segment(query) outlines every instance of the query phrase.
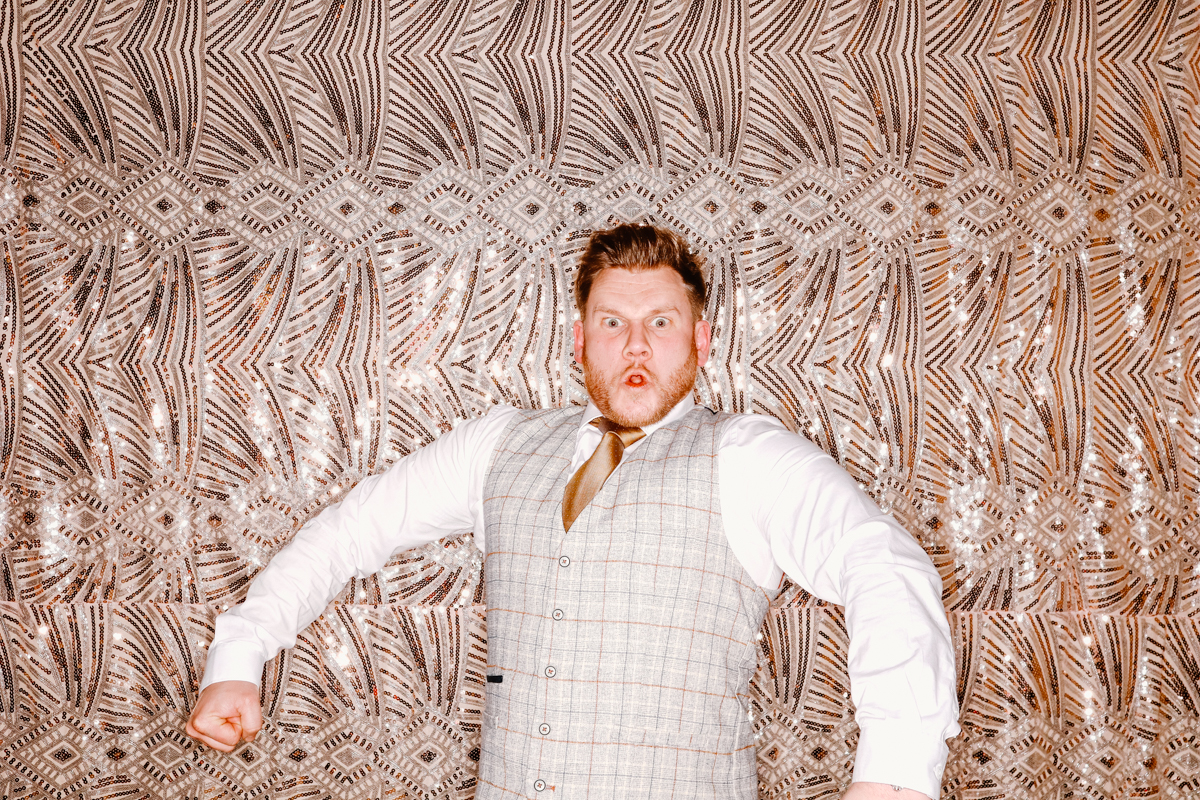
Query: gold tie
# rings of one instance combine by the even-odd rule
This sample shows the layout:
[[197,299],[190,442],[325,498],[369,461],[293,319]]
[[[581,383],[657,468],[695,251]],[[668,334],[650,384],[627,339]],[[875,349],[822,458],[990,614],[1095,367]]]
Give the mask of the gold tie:
[[577,470],[568,483],[565,490],[562,515],[564,529],[568,531],[577,517],[599,491],[607,478],[615,469],[620,462],[624,449],[643,438],[646,434],[639,428],[624,428],[602,416],[590,422],[603,432],[602,439],[592,456]]

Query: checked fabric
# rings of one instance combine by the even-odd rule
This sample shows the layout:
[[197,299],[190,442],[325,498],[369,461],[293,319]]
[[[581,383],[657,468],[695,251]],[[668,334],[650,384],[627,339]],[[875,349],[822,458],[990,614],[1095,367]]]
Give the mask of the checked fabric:
[[477,798],[489,800],[526,797],[676,797],[750,800],[755,796],[756,738],[750,715],[749,680],[757,665],[757,638],[769,601],[730,550],[720,517],[716,453],[725,416],[700,407],[659,429],[627,457],[565,533],[559,511],[583,409],[527,411],[512,424],[499,444],[485,483],[488,673],[503,680],[487,684]]

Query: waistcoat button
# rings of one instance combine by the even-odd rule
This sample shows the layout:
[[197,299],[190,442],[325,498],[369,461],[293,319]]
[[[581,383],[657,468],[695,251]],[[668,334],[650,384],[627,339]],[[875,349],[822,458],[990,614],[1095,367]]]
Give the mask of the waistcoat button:
[[562,620],[564,616],[564,612],[560,609],[555,609],[552,614],[553,620]]
[[564,555],[560,557],[559,561],[560,567],[567,567],[570,563],[570,558]]
[[539,731],[542,735],[546,735],[550,732],[550,728],[548,724],[542,723],[539,727]]
[[536,791],[540,792],[545,789],[546,785],[544,780],[539,779],[534,783],[534,787]]
[[554,677],[556,673],[556,670],[554,666],[547,666],[545,670],[545,675],[550,678]]

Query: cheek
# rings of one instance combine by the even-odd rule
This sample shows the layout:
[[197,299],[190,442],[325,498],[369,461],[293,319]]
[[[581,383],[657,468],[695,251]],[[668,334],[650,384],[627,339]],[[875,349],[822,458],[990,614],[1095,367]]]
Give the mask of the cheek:
[[687,357],[688,353],[696,347],[691,337],[684,335],[675,334],[673,335],[661,337],[659,346],[663,353],[669,354],[673,357]]
[[591,361],[606,365],[618,358],[622,349],[620,343],[615,341],[612,336],[601,336],[589,340],[587,350],[588,356]]

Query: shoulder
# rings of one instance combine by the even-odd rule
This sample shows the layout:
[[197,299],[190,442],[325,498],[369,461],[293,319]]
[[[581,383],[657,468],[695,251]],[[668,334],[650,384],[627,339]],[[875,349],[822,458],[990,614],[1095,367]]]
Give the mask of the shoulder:
[[579,416],[584,412],[585,407],[581,405],[570,405],[572,406],[535,409],[519,409],[511,407],[505,407],[512,409],[519,418],[526,419],[534,419],[548,421],[556,421]]
[[551,429],[566,425],[578,426],[584,410],[584,406],[570,406],[562,408],[528,409],[521,409],[510,407],[511,415],[505,417],[505,427],[512,429],[518,426],[528,427],[532,430]]
[[583,406],[575,406],[564,408],[536,409],[526,409],[504,404],[498,404],[490,407],[482,416],[463,421],[455,426],[454,430],[473,429],[493,431],[499,432],[523,421],[536,421],[552,425],[581,414],[583,410]]
[[730,415],[718,452],[723,497],[730,496],[735,504],[743,499],[759,508],[774,508],[782,501],[782,507],[794,509],[811,502],[816,495],[845,504],[862,500],[857,483],[835,458],[804,436],[789,430],[778,420],[763,415]]
[[[581,423],[584,406],[571,406],[564,408],[536,409],[520,409],[508,407],[502,412],[496,424],[498,449],[511,450],[543,445],[534,443],[555,442],[570,438],[575,434]],[[495,409],[489,416],[496,413]]]
[[501,404],[489,407],[483,415],[459,422],[448,435],[458,434],[469,436],[481,436],[496,435],[519,418],[521,410],[513,406]]
[[764,414],[724,414],[720,451],[722,458],[751,458],[759,462],[775,463],[782,460],[792,463],[833,458],[804,436],[787,429],[780,420]]
[[418,449],[418,453],[424,451],[441,454],[450,453],[471,456],[490,451],[503,434],[518,417],[519,410],[511,406],[498,405],[490,408],[482,416],[456,421],[451,429],[438,437],[424,447]]

